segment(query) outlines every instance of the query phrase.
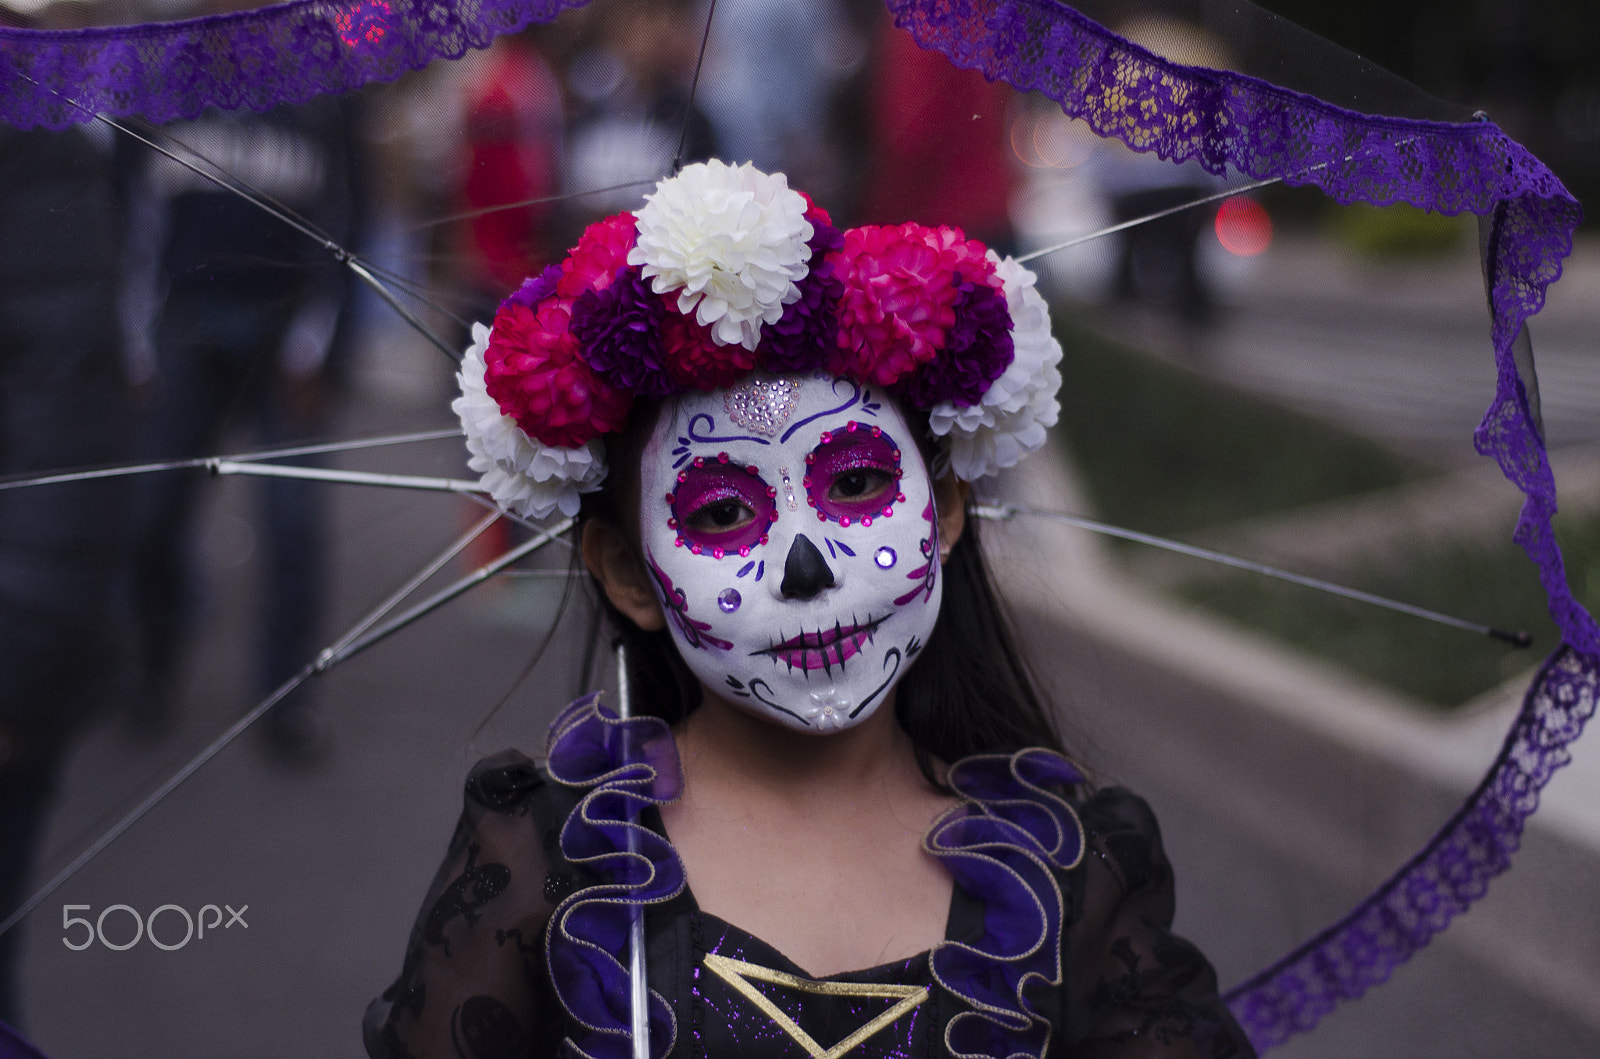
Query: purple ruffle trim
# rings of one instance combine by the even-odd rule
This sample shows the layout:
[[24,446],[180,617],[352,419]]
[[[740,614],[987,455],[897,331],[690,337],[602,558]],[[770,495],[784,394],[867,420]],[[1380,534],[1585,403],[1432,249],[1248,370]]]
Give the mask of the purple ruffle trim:
[[[627,953],[629,927],[635,910],[675,898],[686,885],[681,861],[667,840],[638,821],[645,807],[673,801],[681,794],[682,784],[674,740],[665,722],[652,717],[621,720],[590,694],[568,706],[551,725],[546,769],[553,780],[566,786],[591,788],[570,814],[559,835],[562,853],[575,864],[582,864],[611,880],[570,894],[552,913],[546,939],[546,962],[557,997],[585,1034],[564,1041],[566,1053],[586,1059],[632,1059],[629,975],[617,956]],[[676,1021],[669,1005],[657,991],[650,990],[651,1055],[657,1059],[671,1051],[676,1038]]]
[[1033,982],[1057,986],[1062,980],[1063,899],[1055,873],[1077,866],[1085,850],[1085,833],[1071,805],[1048,789],[1074,786],[1084,780],[1080,772],[1058,753],[1031,748],[1012,755],[982,755],[961,760],[951,767],[949,785],[968,802],[935,824],[924,842],[965,891],[984,903],[983,937],[974,945],[946,940],[930,956],[933,977],[945,989],[963,999],[974,1010],[958,1013],[948,1023],[945,1043],[953,1056],[1041,1057],[1050,1043],[1051,1022],[1031,1009],[1023,994]]
[[0,1059],[46,1059],[45,1055],[3,1022],[0,1022]]

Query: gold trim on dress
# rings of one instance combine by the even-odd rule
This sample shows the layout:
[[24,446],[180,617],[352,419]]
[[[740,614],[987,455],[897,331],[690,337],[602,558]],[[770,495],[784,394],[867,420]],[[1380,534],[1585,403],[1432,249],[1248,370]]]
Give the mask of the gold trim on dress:
[[[860,1044],[919,1005],[929,997],[927,986],[820,981],[805,978],[708,952],[704,957],[704,965],[749,1000],[804,1049],[812,1059],[840,1059]],[[824,1048],[766,996],[751,984],[752,979],[812,994],[857,997],[899,997],[899,1001],[830,1048]]]

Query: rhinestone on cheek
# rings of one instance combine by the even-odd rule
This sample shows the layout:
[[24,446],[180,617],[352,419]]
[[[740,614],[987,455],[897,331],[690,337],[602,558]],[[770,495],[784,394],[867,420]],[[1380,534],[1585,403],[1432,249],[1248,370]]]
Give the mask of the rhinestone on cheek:
[[738,589],[728,588],[721,592],[717,598],[718,605],[724,612],[731,613],[737,610],[743,601]]
[[879,548],[875,554],[874,559],[876,565],[883,569],[889,569],[894,566],[897,560],[897,556],[894,550],[887,546]]

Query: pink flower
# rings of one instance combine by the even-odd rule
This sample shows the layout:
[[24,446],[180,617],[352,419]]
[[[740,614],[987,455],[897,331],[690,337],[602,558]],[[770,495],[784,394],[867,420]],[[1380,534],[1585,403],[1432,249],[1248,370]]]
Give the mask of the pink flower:
[[954,278],[957,270],[970,277],[993,276],[980,243],[967,241],[959,229],[941,227],[936,229],[910,223],[897,226],[868,226],[844,232],[844,246],[832,259],[845,287],[839,306],[838,348],[829,366],[860,381],[891,387],[936,357],[955,321],[954,307],[959,293]]
[[605,290],[611,285],[618,269],[627,267],[627,257],[636,239],[636,223],[633,213],[623,212],[590,224],[562,264],[562,275],[556,286],[556,294],[570,303],[589,290]]
[[552,296],[532,307],[507,302],[497,314],[485,358],[485,387],[504,415],[511,417],[526,434],[545,445],[573,450],[602,435],[622,428],[631,405],[633,396],[608,384],[581,358],[578,341],[569,332],[571,302]]
[[668,372],[676,382],[685,387],[708,391],[730,386],[754,369],[757,353],[739,344],[719,345],[713,340],[710,328],[700,323],[692,316],[681,315],[674,311],[672,296],[667,295],[667,310],[662,325],[662,342],[666,352],[666,364]]

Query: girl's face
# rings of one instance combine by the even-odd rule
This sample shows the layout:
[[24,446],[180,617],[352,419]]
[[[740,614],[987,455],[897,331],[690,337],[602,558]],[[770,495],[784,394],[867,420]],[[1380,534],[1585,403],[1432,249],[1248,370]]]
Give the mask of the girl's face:
[[697,678],[716,695],[799,731],[826,732],[852,726],[870,716],[909,667],[933,629],[943,591],[931,477],[903,415],[882,392],[840,376],[756,376],[729,389],[686,395],[665,408],[641,457],[641,539],[649,572],[679,651]]

